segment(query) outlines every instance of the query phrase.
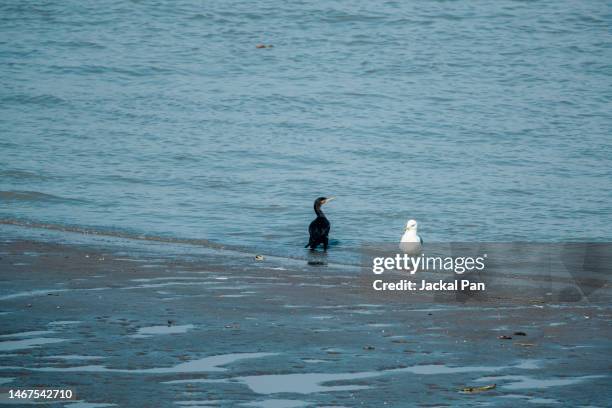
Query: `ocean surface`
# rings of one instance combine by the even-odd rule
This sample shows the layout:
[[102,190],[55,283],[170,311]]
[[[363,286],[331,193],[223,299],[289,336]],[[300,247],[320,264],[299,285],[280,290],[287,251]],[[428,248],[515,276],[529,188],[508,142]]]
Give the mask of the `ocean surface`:
[[288,1],[7,1],[0,2],[0,226],[9,224],[213,245],[220,245],[281,256],[306,257],[307,228],[314,215],[311,204],[317,196],[337,196],[325,209],[332,223],[330,261],[351,261],[362,243],[398,240],[409,217],[418,220],[424,241],[603,241],[612,239],[612,53],[610,30],[612,17],[608,1]]

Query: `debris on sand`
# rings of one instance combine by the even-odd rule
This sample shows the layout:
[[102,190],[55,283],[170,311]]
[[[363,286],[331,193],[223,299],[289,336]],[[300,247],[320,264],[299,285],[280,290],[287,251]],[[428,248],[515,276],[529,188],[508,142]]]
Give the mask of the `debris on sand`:
[[259,261],[263,261],[264,260],[264,256],[262,255],[258,255],[260,254],[256,255],[255,256],[255,260]]
[[375,347],[370,345],[367,345],[362,348],[365,350],[375,350]]
[[264,44],[260,44],[262,43],[256,45],[257,50],[258,49],[271,48],[273,48],[273,45],[269,44],[268,45]]
[[465,393],[478,393],[491,390],[496,388],[496,384],[492,384],[490,385],[475,387],[466,387],[461,389],[460,392]]
[[498,335],[498,339],[505,340],[510,340],[513,338],[510,336],[504,335],[500,335],[499,337]]
[[516,336],[526,336],[528,335],[524,332],[520,331],[517,331],[513,333]]

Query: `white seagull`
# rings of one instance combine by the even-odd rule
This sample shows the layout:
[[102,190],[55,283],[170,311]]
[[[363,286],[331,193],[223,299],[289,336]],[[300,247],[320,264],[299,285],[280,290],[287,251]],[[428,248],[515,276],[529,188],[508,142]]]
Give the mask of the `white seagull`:
[[416,220],[410,219],[407,223],[403,234],[400,241],[400,249],[406,253],[412,254],[416,254],[420,252],[423,243],[422,239],[417,233],[418,224]]

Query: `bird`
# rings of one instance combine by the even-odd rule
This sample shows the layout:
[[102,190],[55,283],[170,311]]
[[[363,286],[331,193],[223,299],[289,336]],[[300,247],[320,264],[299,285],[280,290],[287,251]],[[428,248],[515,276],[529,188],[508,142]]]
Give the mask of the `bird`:
[[324,250],[326,251],[328,247],[328,237],[330,230],[330,223],[321,209],[321,206],[333,200],[336,197],[319,197],[314,202],[314,210],[317,216],[309,225],[309,241],[305,248],[311,247],[309,249],[314,250],[318,245],[323,244]]
[[407,223],[400,241],[400,249],[407,253],[416,253],[420,252],[423,242],[422,238],[417,234],[418,223],[415,219],[410,219]]

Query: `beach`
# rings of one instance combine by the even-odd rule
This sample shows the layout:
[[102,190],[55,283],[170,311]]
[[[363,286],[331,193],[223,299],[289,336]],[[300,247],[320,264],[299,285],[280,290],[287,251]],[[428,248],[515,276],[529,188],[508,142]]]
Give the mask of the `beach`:
[[[113,243],[65,243],[17,238],[0,243],[0,311],[3,325],[0,346],[2,404],[20,404],[18,400],[8,398],[10,389],[47,388],[71,389],[74,394],[72,401],[54,402],[53,406],[86,407],[127,406],[176,407],[243,406],[247,407],[464,406],[494,405],[499,406],[606,406],[610,398],[610,330],[611,310],[609,302],[586,301],[573,303],[435,302],[404,296],[384,297],[365,289],[353,267],[310,265],[304,261],[269,258],[257,261],[252,254],[212,250],[203,253],[195,247],[163,249],[169,245],[154,243],[145,248]],[[465,387],[480,387],[494,384],[496,388],[480,392],[461,392]]]
[[0,1],[0,405],[84,408],[127,407],[253,407],[257,408],[546,406],[611,407],[612,297],[612,150],[610,8],[606,2],[564,0],[402,1],[217,1]]

